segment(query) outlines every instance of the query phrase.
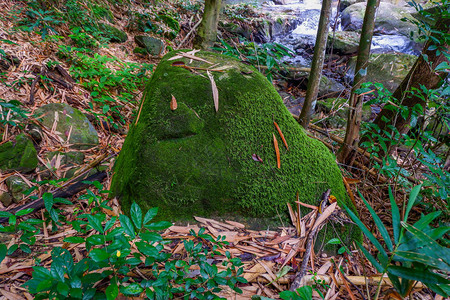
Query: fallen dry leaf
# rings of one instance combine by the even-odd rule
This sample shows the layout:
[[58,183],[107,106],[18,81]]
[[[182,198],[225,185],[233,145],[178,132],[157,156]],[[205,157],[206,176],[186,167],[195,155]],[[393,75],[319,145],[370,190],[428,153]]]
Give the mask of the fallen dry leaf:
[[211,82],[212,91],[213,95],[214,104],[216,112],[218,111],[219,107],[219,96],[217,87],[215,82],[214,79],[213,75],[208,71],[207,70],[207,74]]
[[273,122],[283,142],[287,150],[289,150],[287,143],[283,134],[280,128],[276,122],[275,121]]
[[170,104],[170,109],[173,111],[177,109],[177,103],[176,99],[172,94],[172,98]]
[[310,230],[313,230],[319,226],[322,223],[333,213],[336,208],[337,204],[337,202],[334,202],[323,211],[323,213],[319,216],[314,224],[313,228]]
[[263,160],[256,154],[252,154],[252,158],[254,161],[258,161],[262,163],[263,163]]
[[280,158],[280,154],[277,140],[274,134],[273,133],[273,138],[274,146],[276,154],[277,162],[277,167],[279,170],[281,165]]

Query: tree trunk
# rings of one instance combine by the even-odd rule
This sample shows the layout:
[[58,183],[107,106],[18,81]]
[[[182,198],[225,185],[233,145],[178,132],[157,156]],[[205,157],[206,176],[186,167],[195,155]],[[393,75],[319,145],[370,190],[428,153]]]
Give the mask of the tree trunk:
[[197,34],[194,40],[194,48],[206,50],[212,47],[217,37],[217,27],[221,8],[221,4],[222,0],[205,0],[205,5],[201,23],[197,32]]
[[308,127],[311,116],[315,108],[319,87],[325,54],[328,32],[330,13],[331,15],[331,4],[332,0],[323,0],[316,41],[315,44],[311,70],[308,81],[306,97],[299,118],[299,124],[305,128]]
[[[416,93],[411,93],[412,88],[420,89],[422,85],[427,89],[437,89],[449,72],[436,72],[435,69],[439,64],[447,60],[443,52],[450,53],[450,47],[448,44],[442,45],[438,49],[430,50],[430,46],[435,46],[434,39],[429,39],[423,49],[422,54],[417,60],[412,68],[399,86],[395,91],[393,96],[399,103],[412,109],[415,105],[419,104],[424,110],[426,107],[426,101]],[[407,133],[409,129],[410,116],[405,119],[400,116],[396,116],[397,112],[384,108],[378,115],[374,122],[379,127],[381,132],[386,129],[388,125],[394,125],[397,130],[401,133]],[[445,32],[450,33],[450,18],[437,21],[436,31]],[[427,56],[427,61],[423,58]]]
[[346,133],[342,147],[341,147],[337,156],[338,160],[342,163],[350,164],[353,156],[354,150],[358,145],[359,141],[359,134],[362,115],[363,97],[355,93],[360,88],[361,84],[365,79],[367,71],[367,66],[370,54],[371,45],[375,22],[375,17],[379,4],[379,0],[368,0],[365,13],[359,45],[353,85],[349,102],[349,109]]

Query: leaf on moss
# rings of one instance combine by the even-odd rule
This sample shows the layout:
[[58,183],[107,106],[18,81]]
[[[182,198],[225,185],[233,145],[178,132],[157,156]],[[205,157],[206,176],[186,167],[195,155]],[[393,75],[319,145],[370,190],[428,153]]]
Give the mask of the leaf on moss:
[[274,124],[284,144],[287,149],[288,151],[289,149],[287,143],[283,134],[280,128],[276,122],[274,120]]
[[256,154],[252,154],[252,158],[254,161],[258,161],[262,163],[263,163],[263,161],[260,157],[260,156]]
[[177,102],[176,98],[172,95],[172,98],[170,104],[170,109],[173,111],[177,109]]
[[219,96],[217,87],[215,82],[214,79],[213,75],[208,71],[207,70],[207,74],[211,82],[212,91],[213,95],[214,104],[216,112],[218,111],[219,107]]
[[278,145],[278,142],[275,136],[275,134],[273,134],[273,139],[274,145],[277,161],[277,168],[281,169],[280,168],[281,164],[280,159],[280,153]]

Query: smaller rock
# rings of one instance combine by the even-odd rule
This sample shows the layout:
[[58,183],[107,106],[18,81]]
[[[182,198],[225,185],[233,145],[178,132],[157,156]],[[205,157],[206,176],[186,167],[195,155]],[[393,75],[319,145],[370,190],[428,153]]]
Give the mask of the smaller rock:
[[164,52],[165,46],[163,41],[159,39],[148,36],[135,36],[135,41],[138,46],[146,50],[147,53],[153,56],[158,56],[162,54]]
[[329,78],[326,76],[322,75],[320,80],[319,87],[319,91],[318,95],[319,97],[326,96],[332,97],[340,93],[345,90],[345,86],[335,80],[336,79]]
[[10,192],[2,192],[4,193],[0,194],[0,202],[6,207],[8,207],[11,203],[12,205],[13,200],[12,196],[8,193]]
[[17,203],[23,199],[23,193],[29,189],[29,187],[25,181],[19,176],[9,176],[6,180],[6,184],[8,188],[14,202]]
[[100,35],[110,40],[111,42],[116,43],[122,43],[126,42],[128,38],[127,34],[123,31],[111,25],[103,23],[99,24]]
[[21,172],[30,172],[34,170],[37,166],[38,162],[37,156],[37,152],[34,146],[32,141],[23,133],[16,136],[15,142],[10,141],[0,145],[0,170],[6,171],[9,170],[15,170]]
[[[328,99],[317,101],[316,112],[322,112],[328,116],[322,121],[329,126],[333,128],[338,128],[345,127],[347,123],[348,113],[349,109],[348,104],[348,100],[344,98],[328,98]],[[362,117],[362,121],[367,122],[369,121],[372,115],[372,111],[370,105],[363,105]]]
[[56,128],[57,135],[65,142],[70,135],[69,143],[71,148],[74,149],[87,150],[99,144],[97,131],[82,112],[64,103],[52,103],[43,106],[36,110],[36,113],[42,124],[48,128],[52,128],[55,121],[55,114],[59,115]]
[[33,123],[31,123],[26,127],[27,132],[33,140],[36,145],[39,145],[41,142],[43,137],[43,133],[41,127]]
[[357,52],[359,46],[360,34],[356,32],[350,31],[336,31],[335,33],[331,32],[329,33],[327,41],[327,49],[333,49],[333,53],[338,53],[342,55],[349,54]]

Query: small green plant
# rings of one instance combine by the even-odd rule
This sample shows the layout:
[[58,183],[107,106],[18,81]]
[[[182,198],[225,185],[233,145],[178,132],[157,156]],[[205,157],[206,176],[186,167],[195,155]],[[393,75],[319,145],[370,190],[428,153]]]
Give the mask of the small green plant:
[[27,111],[21,107],[22,103],[16,100],[12,100],[8,102],[0,98],[0,121],[3,126],[7,125],[12,126],[22,126],[21,121],[27,118],[28,111]]
[[25,12],[26,18],[20,21],[20,28],[25,31],[30,32],[36,31],[44,39],[53,32],[55,34],[59,33],[55,28],[64,21],[52,10],[45,10],[45,11],[41,8],[34,8],[31,4]]
[[26,253],[31,253],[31,248],[29,247],[34,245],[36,241],[36,235],[40,233],[39,225],[43,223],[43,221],[39,219],[30,218],[21,222],[18,222],[18,218],[29,214],[35,209],[29,208],[30,209],[21,210],[14,214],[9,212],[0,211],[0,218],[8,218],[8,226],[0,225],[0,232],[17,235],[20,241],[12,245],[8,248],[5,244],[0,244],[0,263],[4,259],[6,255],[11,255],[18,249],[19,249]]
[[[91,209],[89,214],[79,214],[71,224],[81,235],[65,238],[65,243],[86,243],[87,256],[76,263],[68,250],[58,247],[52,250],[52,263],[50,269],[39,266],[34,267],[32,277],[24,286],[38,299],[62,299],[68,296],[90,300],[105,294],[107,299],[114,299],[118,297],[119,291],[126,296],[137,296],[145,293],[149,299],[171,299],[175,297],[203,299],[217,299],[217,293],[221,291],[221,286],[226,285],[239,293],[238,282],[246,283],[243,274],[242,264],[239,258],[232,258],[229,252],[225,252],[226,258],[223,263],[224,269],[220,271],[212,260],[218,255],[222,255],[218,250],[227,244],[222,236],[215,239],[204,232],[204,228],[197,233],[191,231],[192,239],[184,241],[187,257],[173,257],[163,249],[168,242],[157,232],[173,225],[167,221],[151,222],[157,213],[157,208],[152,208],[144,214],[136,203],[132,204],[130,215],[111,216],[103,211],[111,209],[103,198],[89,190],[83,198],[87,199]],[[148,270],[145,280],[140,277],[130,277],[130,273],[137,268]],[[101,193],[105,193],[99,183],[94,183]],[[200,267],[198,272],[191,269],[194,265]],[[91,229],[94,234],[84,237]],[[4,249],[0,247],[0,255]]]
[[346,254],[351,255],[351,252],[349,248],[343,243],[342,242],[339,238],[332,238],[325,244],[336,245],[343,245],[338,249],[337,253],[340,255],[344,253],[348,253]]
[[[393,227],[393,239],[389,234],[381,220],[361,194],[361,198],[369,211],[384,242],[384,247],[374,235],[349,208],[345,207],[348,214],[378,251],[378,255],[374,257],[360,242],[355,242],[364,255],[382,276],[387,274],[398,294],[402,297],[409,295],[416,281],[423,282],[429,289],[445,297],[450,297],[450,281],[448,277],[450,270],[450,263],[448,259],[450,255],[450,249],[442,246],[438,243],[450,229],[447,225],[436,228],[429,226],[442,212],[436,211],[422,217],[412,225],[407,224],[409,214],[416,201],[422,186],[418,184],[412,190],[402,219],[399,210],[390,189],[389,193],[391,206]],[[381,286],[380,282],[374,299],[378,299]]]

